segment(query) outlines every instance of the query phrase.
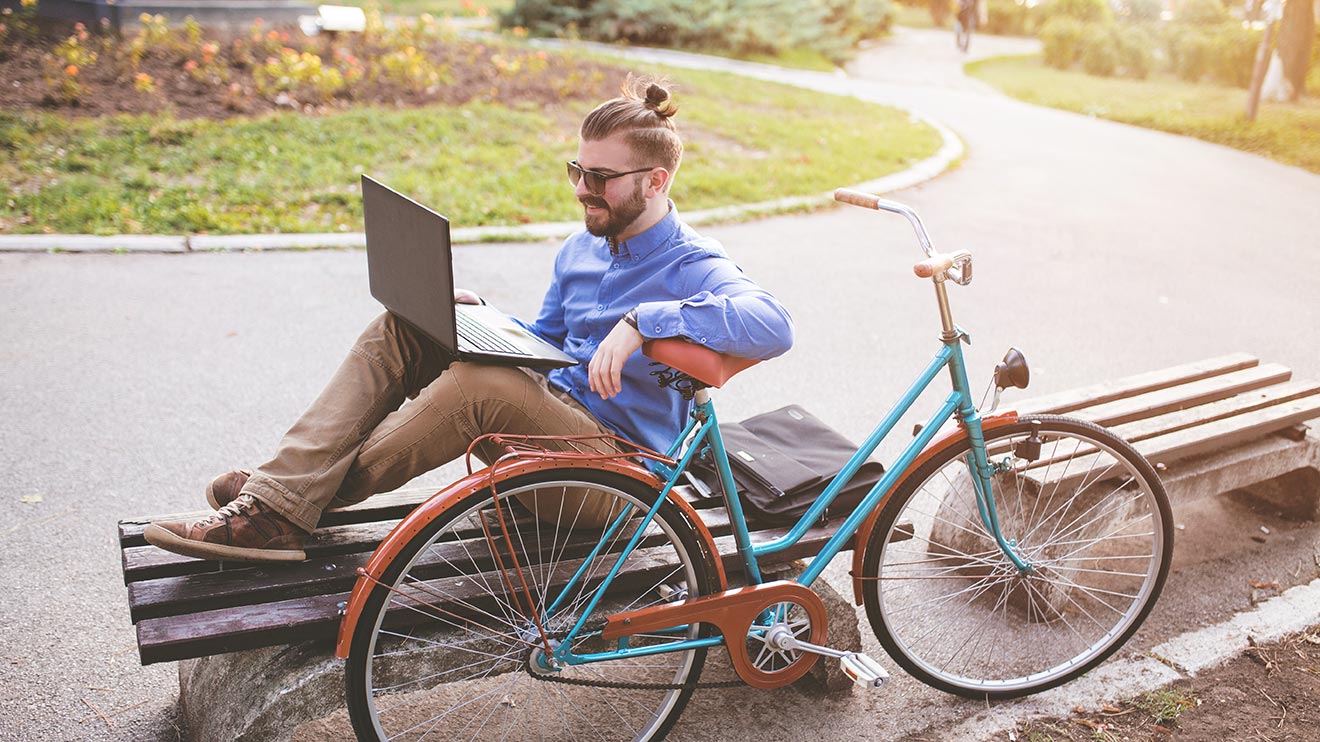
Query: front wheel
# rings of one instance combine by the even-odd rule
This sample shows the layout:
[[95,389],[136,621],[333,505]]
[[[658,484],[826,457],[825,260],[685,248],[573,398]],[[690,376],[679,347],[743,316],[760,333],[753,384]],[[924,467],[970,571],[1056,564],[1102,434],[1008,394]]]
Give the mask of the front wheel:
[[[605,615],[714,591],[709,564],[692,528],[672,502],[662,502],[654,519],[643,528],[642,519],[659,497],[657,491],[629,477],[588,469],[554,469],[513,478],[498,485],[498,495],[485,488],[451,507],[415,535],[384,570],[356,624],[346,670],[346,694],[352,722],[359,740],[540,739],[644,740],[663,738],[686,704],[704,667],[705,649],[668,652],[576,665],[559,662],[548,652],[570,642],[574,655],[613,652],[620,645],[599,639]],[[631,648],[651,650],[699,635],[697,626],[629,638]],[[634,536],[639,541],[612,580],[605,580]],[[585,617],[585,629],[571,641],[567,633]]]
[[892,658],[921,681],[949,692],[973,698],[1010,698],[1038,692],[1067,682],[1102,662],[1132,636],[1151,610],[1166,578],[1172,554],[1173,528],[1167,496],[1151,465],[1127,443],[1097,425],[1043,414],[986,432],[986,451],[993,469],[992,493],[1002,536],[1031,568],[1020,572],[991,536],[978,509],[971,471],[970,442],[965,441],[933,457],[908,476],[885,504],[865,549],[862,573],[866,611],[876,635]]

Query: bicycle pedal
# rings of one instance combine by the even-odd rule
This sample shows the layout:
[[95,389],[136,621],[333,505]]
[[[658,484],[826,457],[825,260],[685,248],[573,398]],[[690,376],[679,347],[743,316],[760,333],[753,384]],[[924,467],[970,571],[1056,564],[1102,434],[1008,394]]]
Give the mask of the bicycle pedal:
[[857,686],[873,690],[881,688],[890,678],[888,672],[875,660],[864,654],[856,652],[849,652],[839,658],[840,666],[845,675],[851,678]]

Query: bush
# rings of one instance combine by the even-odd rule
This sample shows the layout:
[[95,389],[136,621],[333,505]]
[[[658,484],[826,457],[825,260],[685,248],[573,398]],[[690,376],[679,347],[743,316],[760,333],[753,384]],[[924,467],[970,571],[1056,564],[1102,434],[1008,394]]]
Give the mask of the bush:
[[1082,67],[1087,74],[1105,77],[1113,76],[1117,72],[1120,62],[1119,45],[1112,27],[1103,27],[1098,24],[1090,24],[1084,28],[1080,58]]
[[776,54],[795,48],[814,50],[837,62],[844,60],[860,41],[886,33],[892,22],[891,0],[737,0],[614,0],[610,2],[543,0],[516,0],[512,9],[502,15],[501,24],[507,28],[522,27],[537,35],[577,34],[593,40],[730,52]]
[[1215,27],[1185,25],[1172,29],[1168,38],[1170,68],[1177,76],[1185,81],[1196,82],[1208,77],[1222,84],[1244,87],[1249,86],[1261,32],[1243,28],[1239,23],[1229,22]]
[[1236,23],[1227,23],[1216,29],[1212,39],[1212,59],[1210,72],[1215,80],[1224,84],[1245,88],[1249,87],[1253,73],[1256,53],[1263,32],[1247,29]]
[[1019,0],[987,0],[987,21],[984,31],[989,34],[1008,35],[1028,35],[1034,32],[1036,23],[1036,16],[1034,9]]
[[1116,30],[1115,36],[1121,71],[1123,75],[1137,79],[1146,79],[1156,64],[1154,36],[1144,28],[1132,26],[1123,26]]
[[1048,65],[1060,69],[1067,69],[1075,63],[1080,55],[1085,27],[1082,22],[1066,16],[1057,16],[1046,21],[1040,32],[1044,62]]
[[1107,22],[1113,20],[1113,12],[1107,0],[1050,0],[1039,8],[1043,18],[1048,19],[1063,17],[1070,18],[1084,23]]
[[1184,24],[1199,26],[1207,26],[1221,24],[1229,20],[1229,15],[1223,3],[1218,0],[1182,0],[1175,14],[1175,20]]
[[1209,34],[1198,29],[1186,29],[1175,37],[1175,47],[1172,60],[1175,74],[1181,79],[1190,82],[1197,82],[1209,73],[1215,52],[1214,38]]

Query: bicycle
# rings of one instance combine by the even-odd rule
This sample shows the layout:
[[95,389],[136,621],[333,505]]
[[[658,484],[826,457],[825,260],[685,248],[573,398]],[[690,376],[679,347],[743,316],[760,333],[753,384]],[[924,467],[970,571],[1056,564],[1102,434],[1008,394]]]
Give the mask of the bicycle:
[[[709,649],[725,646],[740,684],[775,689],[801,677],[821,657],[833,658],[860,686],[879,688],[889,676],[873,658],[824,646],[828,616],[811,584],[854,537],[854,588],[885,651],[905,671],[935,688],[972,698],[1008,698],[1035,693],[1069,681],[1101,663],[1133,635],[1153,607],[1168,573],[1174,537],[1168,498],[1152,466],[1128,444],[1098,426],[1062,417],[996,412],[1002,390],[1026,387],[1030,374],[1023,356],[1012,348],[994,372],[994,404],[984,415],[973,404],[960,347],[968,337],[953,321],[946,285],[971,283],[971,253],[937,254],[917,213],[902,204],[840,188],[836,200],[907,217],[927,257],[914,270],[934,285],[942,326],[940,350],[813,505],[782,538],[751,543],[709,391],[756,361],[729,358],[679,339],[651,341],[645,352],[663,364],[658,380],[695,400],[691,421],[664,455],[607,435],[569,439],[499,436],[479,440],[504,454],[438,494],[398,524],[362,570],[344,614],[337,654],[346,658],[346,689],[351,720],[360,739],[555,738],[659,739],[667,734],[698,686]],[[763,581],[759,560],[794,545],[932,381],[947,368],[953,391],[795,580]],[[713,456],[746,584],[730,589],[710,528],[674,489],[698,454]]]
[[966,53],[970,46],[971,37],[977,22],[977,0],[960,0],[959,7],[955,17],[955,39],[957,47],[961,52]]

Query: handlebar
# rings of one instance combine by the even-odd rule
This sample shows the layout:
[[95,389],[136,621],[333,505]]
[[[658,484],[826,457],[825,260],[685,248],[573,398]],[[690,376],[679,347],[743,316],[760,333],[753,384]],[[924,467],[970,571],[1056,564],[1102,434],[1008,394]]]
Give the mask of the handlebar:
[[[834,199],[839,202],[869,209],[892,212],[904,216],[914,228],[921,247],[928,259],[915,267],[917,275],[928,278],[940,274],[960,285],[966,285],[971,282],[971,253],[963,249],[950,255],[939,254],[933,249],[930,238],[920,218],[912,208],[904,204],[884,199],[874,195],[846,188],[839,188],[834,191]],[[941,266],[938,270],[932,266]]]

